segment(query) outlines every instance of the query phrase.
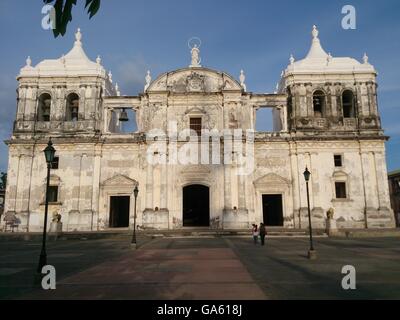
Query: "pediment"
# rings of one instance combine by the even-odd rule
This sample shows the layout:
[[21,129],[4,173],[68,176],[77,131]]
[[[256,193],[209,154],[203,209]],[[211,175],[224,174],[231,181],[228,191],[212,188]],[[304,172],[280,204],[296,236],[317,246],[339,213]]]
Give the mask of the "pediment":
[[138,182],[126,176],[122,175],[117,175],[115,176],[110,178],[106,180],[102,183],[102,186],[129,186],[133,187],[138,184]]
[[51,174],[50,177],[50,184],[53,185],[58,185],[62,182],[61,181],[60,177],[54,174]]
[[332,176],[334,177],[332,178],[347,178],[348,174],[346,172],[339,170],[340,171],[335,171]]
[[181,69],[171,72],[165,73],[161,75],[151,83],[146,92],[169,91],[175,93],[184,93],[219,92],[226,90],[242,91],[242,88],[238,81],[228,74],[207,68],[184,68],[186,69]]
[[205,115],[206,113],[206,112],[198,107],[191,107],[193,108],[189,108],[185,113],[187,115]]
[[288,179],[281,177],[281,176],[274,173],[269,173],[255,180],[254,183],[255,186],[270,185],[290,185],[290,181]]

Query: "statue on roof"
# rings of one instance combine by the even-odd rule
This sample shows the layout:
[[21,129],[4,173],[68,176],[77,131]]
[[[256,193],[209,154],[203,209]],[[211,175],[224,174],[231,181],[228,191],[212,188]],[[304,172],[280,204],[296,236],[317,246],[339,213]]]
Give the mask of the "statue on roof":
[[313,25],[312,35],[314,39],[318,38],[319,32],[316,25]]
[[247,91],[247,86],[246,88],[245,80],[246,78],[243,70],[241,70],[240,73],[239,80],[240,78],[240,83],[242,87],[245,90],[243,91]]
[[81,44],[82,34],[80,28],[78,28],[76,33],[75,34],[76,43],[79,44]]
[[192,58],[191,63],[191,67],[200,67],[200,56],[199,58],[200,51],[196,44],[192,49],[191,52]]
[[188,45],[190,49],[191,47],[191,63],[190,67],[201,67],[200,62],[201,64],[200,53],[201,40],[195,36],[188,41]]
[[146,83],[144,89],[144,91],[146,91],[150,85],[151,83],[151,79],[152,79],[151,77],[150,70],[148,70],[146,75],[145,78]]
[[364,53],[363,59],[363,63],[366,64],[370,63],[368,61],[369,59],[366,53]]

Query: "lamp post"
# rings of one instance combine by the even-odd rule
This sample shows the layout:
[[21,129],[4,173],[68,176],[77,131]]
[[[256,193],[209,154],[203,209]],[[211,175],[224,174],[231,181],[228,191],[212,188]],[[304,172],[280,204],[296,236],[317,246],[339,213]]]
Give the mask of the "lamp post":
[[136,250],[137,245],[136,236],[136,218],[137,198],[139,190],[138,189],[137,185],[135,185],[134,192],[134,196],[135,200],[134,205],[134,222],[133,235],[131,243],[131,244]]
[[308,258],[311,259],[316,259],[317,256],[313,246],[312,230],[311,217],[310,207],[309,194],[309,181],[311,174],[307,167],[306,168],[303,174],[306,182],[307,197],[308,215],[309,224],[310,244],[310,248],[308,252]]
[[50,138],[47,146],[44,150],[45,157],[47,165],[47,179],[46,184],[45,207],[45,211],[43,231],[42,240],[42,245],[37,272],[37,273],[41,273],[43,266],[47,265],[46,242],[47,221],[48,215],[49,190],[50,178],[50,173],[51,165],[54,160],[54,156],[56,151]]

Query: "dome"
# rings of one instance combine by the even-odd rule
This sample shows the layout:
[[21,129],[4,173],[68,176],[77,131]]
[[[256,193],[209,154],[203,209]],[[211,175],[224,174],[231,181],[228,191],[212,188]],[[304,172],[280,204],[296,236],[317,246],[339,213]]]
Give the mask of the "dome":
[[307,55],[304,59],[297,61],[291,56],[289,65],[285,71],[285,75],[294,74],[321,73],[352,73],[356,72],[365,73],[376,73],[374,67],[368,63],[368,58],[365,53],[362,64],[355,59],[348,57],[334,57],[326,52],[322,47],[318,36],[319,32],[316,26],[313,26],[312,35],[313,37],[310,49]]
[[60,76],[58,77],[75,76],[97,76],[106,77],[106,72],[100,63],[101,61],[98,56],[95,63],[89,59],[83,49],[83,46],[81,41],[82,35],[79,28],[75,35],[76,40],[73,47],[69,52],[58,59],[47,59],[42,61],[34,67],[32,67],[30,58],[28,58],[26,66],[22,68],[18,77],[49,77],[53,77]]

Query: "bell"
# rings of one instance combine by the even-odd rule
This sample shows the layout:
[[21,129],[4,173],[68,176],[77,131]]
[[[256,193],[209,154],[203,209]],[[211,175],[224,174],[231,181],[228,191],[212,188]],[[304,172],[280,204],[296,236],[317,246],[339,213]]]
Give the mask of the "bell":
[[123,108],[121,114],[120,112],[119,121],[124,122],[130,121],[129,120],[126,110],[124,109],[126,108]]

